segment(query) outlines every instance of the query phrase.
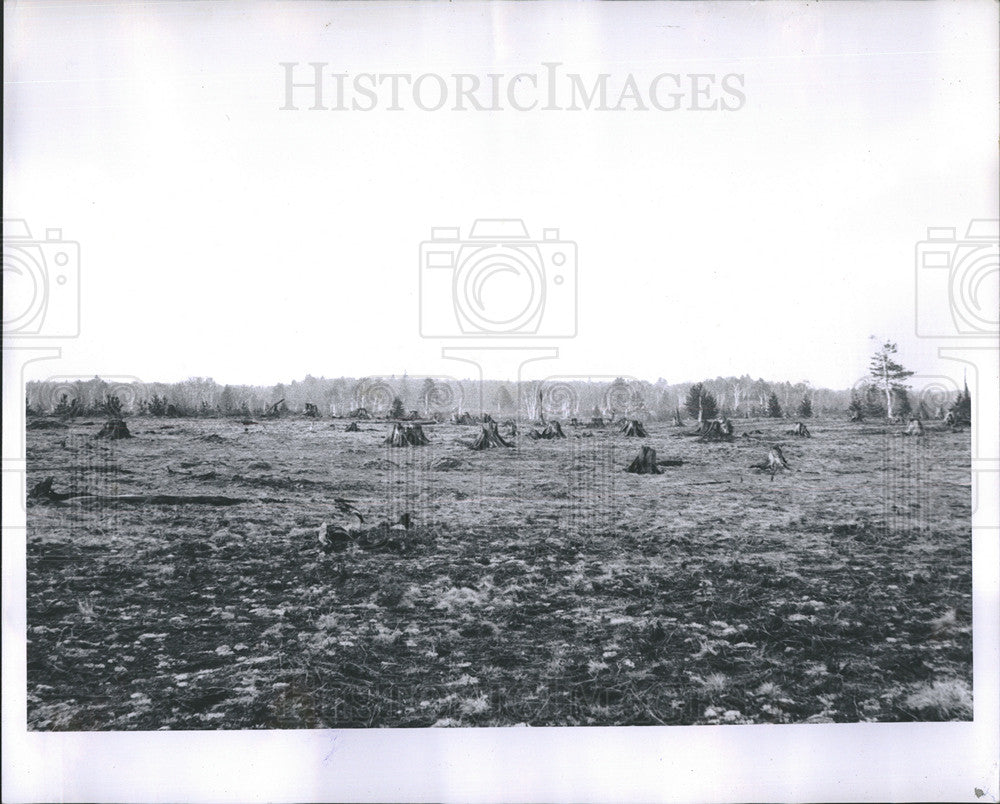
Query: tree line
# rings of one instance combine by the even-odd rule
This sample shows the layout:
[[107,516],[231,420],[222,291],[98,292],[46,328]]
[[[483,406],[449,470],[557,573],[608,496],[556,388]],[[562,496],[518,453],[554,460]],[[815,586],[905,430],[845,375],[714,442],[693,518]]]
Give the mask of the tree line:
[[[924,401],[914,404],[907,381],[912,375],[897,362],[895,344],[887,343],[874,355],[866,379],[849,389],[816,388],[809,383],[769,381],[747,375],[722,377],[691,383],[671,383],[661,377],[655,382],[620,377],[612,379],[564,378],[517,383],[493,380],[480,381],[406,375],[353,378],[306,377],[302,380],[268,386],[220,384],[209,378],[193,378],[177,383],[114,382],[97,377],[88,380],[28,382],[26,389],[27,414],[92,415],[104,413],[109,399],[114,398],[124,414],[154,416],[255,416],[284,411],[322,416],[348,416],[363,409],[372,416],[401,415],[441,418],[463,413],[556,418],[631,418],[670,421],[679,417],[706,420],[721,417],[808,417],[846,414],[881,418],[912,415]],[[956,399],[936,399],[934,407],[952,407]],[[919,410],[922,416],[940,416],[942,410]]]

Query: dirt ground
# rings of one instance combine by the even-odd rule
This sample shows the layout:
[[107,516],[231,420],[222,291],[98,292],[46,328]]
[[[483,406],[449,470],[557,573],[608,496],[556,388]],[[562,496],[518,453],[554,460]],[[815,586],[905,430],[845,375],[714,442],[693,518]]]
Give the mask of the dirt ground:
[[[346,421],[290,418],[247,425],[226,419],[128,419],[132,440],[95,441],[101,421],[28,431],[28,488],[50,476],[55,490],[105,495],[216,495],[240,500],[232,505],[88,501],[28,501],[28,726],[37,730],[598,725],[970,720],[972,699],[970,437],[932,424],[924,437],[903,437],[898,427],[810,419],[811,439],[789,437],[790,421],[738,421],[734,443],[702,443],[665,423],[647,425],[647,439],[565,425],[567,439],[537,442],[518,435],[515,448],[473,452],[462,444],[479,433],[475,426],[426,425],[430,446],[394,448],[381,444],[391,425],[361,421],[360,432],[345,432]],[[316,535],[321,524],[367,530],[408,511],[414,519],[410,530],[350,535],[340,551],[322,552]],[[622,471],[645,444],[683,463],[643,477]],[[751,468],[779,441],[792,468],[775,476]],[[365,523],[338,509],[337,497],[354,502]]]

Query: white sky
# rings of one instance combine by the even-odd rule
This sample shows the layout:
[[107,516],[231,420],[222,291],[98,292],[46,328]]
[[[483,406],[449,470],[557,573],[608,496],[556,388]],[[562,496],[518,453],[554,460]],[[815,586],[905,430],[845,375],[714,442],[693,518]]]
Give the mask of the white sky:
[[[935,357],[941,342],[915,337],[914,248],[929,226],[965,227],[971,218],[997,218],[997,13],[995,3],[680,4],[311,4],[305,5],[162,3],[115,5],[67,2],[5,5],[4,217],[24,218],[38,237],[53,226],[81,245],[82,324],[79,338],[62,341],[63,359],[32,364],[27,377],[106,374],[155,381],[208,375],[221,382],[272,383],[312,375],[467,374],[466,367],[440,359],[441,342],[418,337],[418,246],[436,226],[469,226],[476,217],[522,217],[534,237],[550,226],[579,246],[579,336],[559,343],[561,358],[551,373],[692,380],[736,373],[846,388],[865,372],[873,334],[899,341],[901,361],[922,374],[955,373]],[[284,111],[283,63],[329,62],[328,72],[541,73],[543,61],[562,61],[564,72],[653,75],[663,72],[742,73],[747,102],[739,112],[362,112]],[[933,314],[945,325],[946,298]]]

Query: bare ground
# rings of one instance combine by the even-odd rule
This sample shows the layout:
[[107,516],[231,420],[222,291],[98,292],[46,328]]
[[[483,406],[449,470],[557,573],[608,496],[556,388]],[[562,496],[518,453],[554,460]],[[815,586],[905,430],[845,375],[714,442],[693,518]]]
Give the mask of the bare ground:
[[[129,419],[135,438],[110,444],[94,440],[100,421],[28,432],[29,486],[51,475],[55,488],[107,495],[223,495],[247,500],[233,507],[79,502],[28,503],[28,728],[47,730],[372,727],[848,722],[971,719],[970,435],[933,427],[924,438],[908,438],[880,425],[811,420],[812,440],[785,436],[789,422],[739,421],[736,433],[761,429],[760,438],[705,445],[665,424],[651,424],[648,439],[566,426],[566,440],[534,441],[518,436],[516,450],[470,451],[457,440],[474,438],[476,427],[426,426],[431,446],[394,449],[381,444],[389,425],[363,421],[360,433],[344,433],[345,421],[282,420],[246,426],[232,421]],[[318,525],[344,521],[333,498],[354,500],[369,526],[411,511],[416,525],[398,538],[325,555],[317,543]],[[685,462],[651,477],[623,473],[642,444]],[[774,477],[748,468],[780,441],[792,469]]]

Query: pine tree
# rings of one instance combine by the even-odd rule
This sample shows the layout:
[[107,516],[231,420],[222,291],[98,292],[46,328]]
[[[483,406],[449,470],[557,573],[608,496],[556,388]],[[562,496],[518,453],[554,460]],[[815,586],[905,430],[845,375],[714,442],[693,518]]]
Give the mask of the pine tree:
[[851,419],[855,421],[859,421],[863,420],[865,411],[862,397],[857,390],[852,390],[848,410],[851,415]]
[[895,415],[894,404],[894,393],[895,389],[907,390],[908,386],[905,381],[914,374],[907,370],[894,359],[897,352],[897,344],[887,341],[872,357],[869,367],[870,373],[875,385],[884,396],[887,417],[892,419]]
[[813,412],[811,398],[805,395],[799,404],[797,411],[799,416],[803,418],[810,418]]
[[893,408],[896,415],[905,419],[912,413],[912,405],[906,388],[894,388],[892,393],[893,401]]
[[768,416],[772,418],[782,418],[783,414],[782,409],[777,394],[773,391],[768,398]]
[[950,410],[959,420],[971,422],[971,396],[966,381],[964,385],[964,390],[958,394],[955,402],[951,405]]
[[712,420],[718,416],[718,409],[715,397],[705,389],[703,383],[697,383],[690,388],[686,399],[685,406],[690,416],[697,418],[698,422]]
[[405,417],[406,413],[402,399],[398,395],[393,399],[390,411],[389,418],[394,419],[401,419]]

